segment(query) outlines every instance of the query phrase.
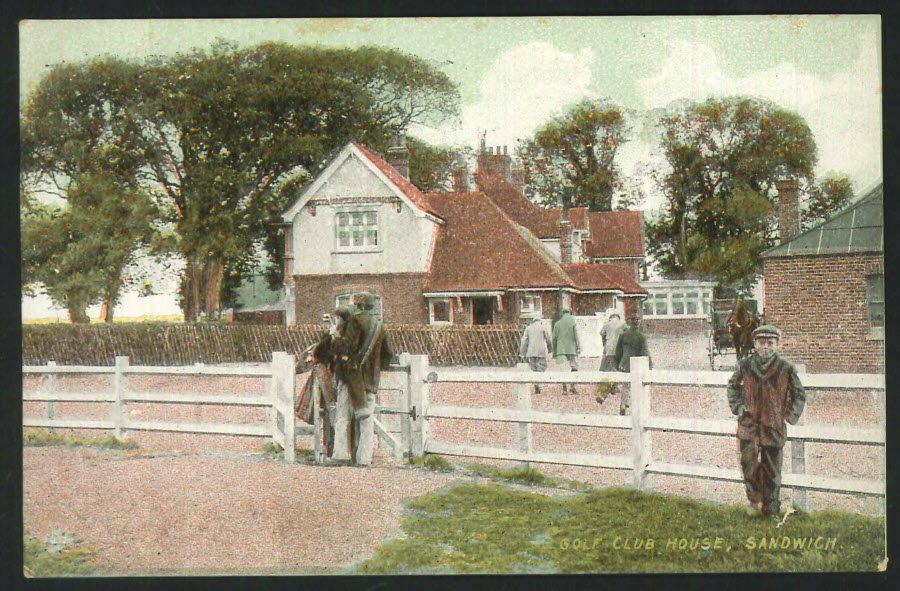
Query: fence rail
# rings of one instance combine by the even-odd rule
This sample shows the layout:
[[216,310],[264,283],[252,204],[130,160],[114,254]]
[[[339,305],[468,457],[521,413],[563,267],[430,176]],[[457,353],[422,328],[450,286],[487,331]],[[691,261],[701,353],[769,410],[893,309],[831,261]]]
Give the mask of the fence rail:
[[[632,359],[631,374],[611,372],[543,373],[538,377],[523,366],[503,371],[471,368],[437,368],[428,366],[427,359],[412,360],[424,377],[421,389],[411,382],[412,396],[421,411],[413,431],[421,439],[411,445],[427,453],[615,469],[631,470],[633,486],[643,490],[652,489],[651,475],[655,474],[738,482],[742,481],[740,471],[699,464],[657,461],[653,458],[651,433],[655,431],[735,437],[736,427],[735,420],[703,419],[651,415],[648,392],[649,385],[668,385],[721,388],[727,385],[731,372],[650,370],[648,358]],[[805,508],[807,490],[847,493],[881,497],[881,510],[885,493],[883,464],[880,480],[839,478],[805,473],[805,442],[839,443],[882,447],[886,444],[882,409],[882,428],[874,428],[833,425],[787,425],[787,435],[791,449],[792,473],[784,474],[781,485],[792,490],[794,507]],[[628,417],[589,413],[536,410],[531,408],[530,384],[537,380],[543,383],[630,383],[632,416]],[[545,424],[630,430],[631,449],[628,455],[609,455],[536,451],[532,449],[530,427],[534,424]],[[491,445],[467,445],[437,441],[428,437],[427,422],[432,419],[461,419],[518,423],[515,448],[501,448]],[[449,382],[466,383],[504,383],[513,385],[516,401],[513,407],[472,407],[428,404],[428,384]],[[808,375],[801,366],[801,380],[807,390],[874,390],[883,409],[885,383],[883,375],[857,374],[826,374]]]

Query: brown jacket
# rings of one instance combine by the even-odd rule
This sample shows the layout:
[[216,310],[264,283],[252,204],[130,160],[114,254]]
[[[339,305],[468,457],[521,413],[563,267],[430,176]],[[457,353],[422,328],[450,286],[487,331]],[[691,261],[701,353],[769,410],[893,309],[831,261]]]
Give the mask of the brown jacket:
[[761,445],[771,447],[782,447],[786,440],[786,423],[796,424],[803,411],[805,404],[805,393],[796,371],[790,361],[776,353],[770,364],[764,366],[759,356],[754,354],[741,360],[737,369],[729,381],[727,391],[728,399],[732,413],[738,416],[738,424],[737,435],[739,439],[755,440]]

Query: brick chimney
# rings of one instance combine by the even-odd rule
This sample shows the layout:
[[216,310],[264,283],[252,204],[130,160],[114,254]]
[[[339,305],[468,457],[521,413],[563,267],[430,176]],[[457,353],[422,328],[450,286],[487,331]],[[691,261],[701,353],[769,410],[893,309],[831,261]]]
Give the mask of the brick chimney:
[[510,183],[521,193],[524,194],[524,169],[521,165],[517,165],[511,169]]
[[480,170],[491,171],[501,176],[506,180],[510,180],[511,173],[512,161],[508,155],[506,146],[503,147],[501,152],[501,146],[496,146],[496,153],[492,153],[492,148],[489,147],[479,153],[477,157],[477,165]]
[[560,253],[560,264],[568,264],[572,262],[572,227],[570,222],[566,220],[561,219],[558,223],[558,233]]
[[462,164],[454,166],[451,172],[452,186],[452,192],[468,192],[467,166],[463,163]]
[[405,178],[409,179],[409,165],[408,167],[409,154],[408,149],[405,143],[405,134],[399,132],[390,134],[389,142],[389,146],[385,160]]
[[777,197],[777,221],[779,241],[782,244],[789,241],[798,233],[800,220],[799,212],[798,193],[798,185],[796,179],[785,179],[776,181]]

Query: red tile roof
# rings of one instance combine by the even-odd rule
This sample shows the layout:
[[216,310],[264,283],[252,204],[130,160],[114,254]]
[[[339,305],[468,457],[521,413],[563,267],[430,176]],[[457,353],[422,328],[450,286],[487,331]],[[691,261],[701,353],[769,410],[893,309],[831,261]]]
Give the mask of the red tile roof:
[[481,170],[476,170],[474,175],[477,188],[487,196],[515,222],[531,231],[534,235],[540,238],[558,237],[558,230],[559,210],[539,208],[501,176],[491,171]]
[[499,289],[511,287],[560,287],[569,285],[572,281],[543,249],[535,238],[516,224],[495,204],[481,192],[462,193],[430,193],[426,195],[428,203],[446,223],[440,227],[430,271],[425,281],[424,290],[428,292]]
[[643,295],[647,293],[637,282],[622,269],[613,263],[575,263],[562,265],[563,270],[567,273],[572,280],[574,287],[581,289],[619,289],[626,295]]
[[588,216],[590,228],[590,241],[585,244],[585,255],[592,258],[623,257],[644,257],[644,250],[642,240],[640,212],[632,210],[619,210],[604,212],[588,212]]
[[349,142],[358,149],[409,198],[414,205],[421,210],[436,216],[435,211],[431,209],[425,196],[420,190],[377,154],[356,141]]

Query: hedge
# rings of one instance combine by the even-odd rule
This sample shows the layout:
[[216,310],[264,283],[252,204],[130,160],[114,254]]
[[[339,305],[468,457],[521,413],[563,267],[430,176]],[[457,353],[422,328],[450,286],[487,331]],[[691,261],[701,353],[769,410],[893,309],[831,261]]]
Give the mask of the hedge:
[[[124,324],[23,324],[23,364],[28,365],[43,365],[50,361],[63,365],[113,366],[115,356],[128,356],[132,365],[189,365],[200,362],[209,364],[271,361],[272,351],[286,351],[293,354],[301,353],[321,336],[322,328],[318,325],[265,325],[144,323]],[[394,354],[404,351],[416,354],[427,354],[432,365],[469,365],[510,366],[516,364],[520,330],[514,326],[459,326],[439,327],[412,325],[386,325],[387,337]]]

